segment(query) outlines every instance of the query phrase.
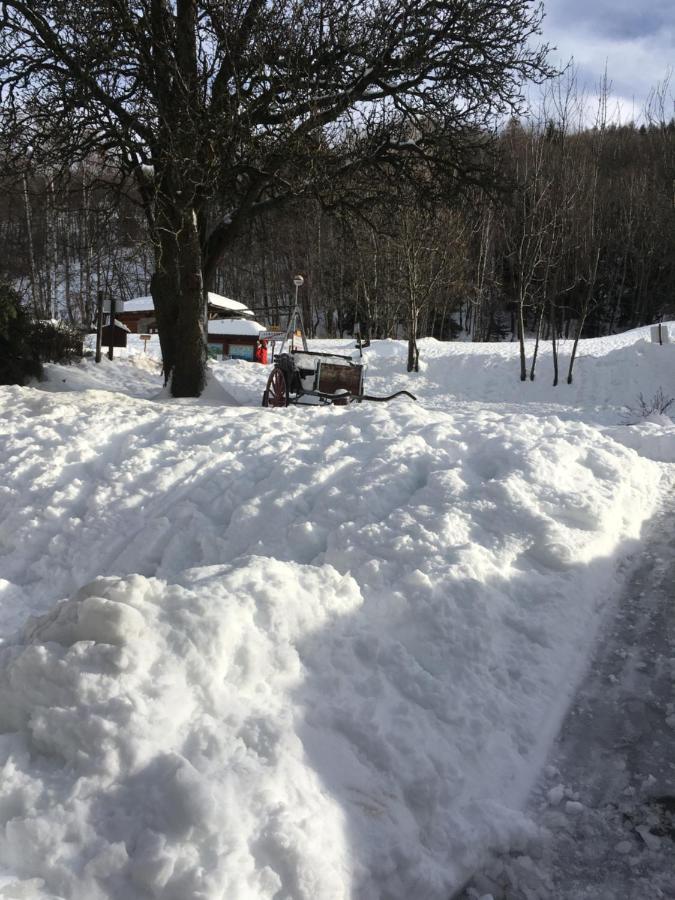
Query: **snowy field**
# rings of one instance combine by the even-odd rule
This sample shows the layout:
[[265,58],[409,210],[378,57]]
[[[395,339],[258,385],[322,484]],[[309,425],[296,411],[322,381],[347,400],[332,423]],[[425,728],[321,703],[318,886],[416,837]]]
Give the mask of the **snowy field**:
[[[582,342],[573,385],[551,388],[550,356],[542,349],[535,383],[519,383],[516,345],[421,342],[421,373],[407,375],[403,342],[377,341],[366,351],[368,393],[410,389],[420,401],[264,411],[259,405],[269,368],[236,360],[213,363],[214,380],[201,401],[170,401],[161,390],[156,343],[144,354],[138,341],[111,361],[47,368],[48,381],[30,388],[0,387],[0,896],[46,900],[446,900],[491,853],[521,847],[535,826],[521,812],[619,587],[619,564],[640,547],[640,532],[675,479],[675,424],[663,414],[630,425],[639,396],[675,395],[675,345],[655,346],[644,328],[621,336]],[[319,341],[313,347],[349,351],[353,341]]]

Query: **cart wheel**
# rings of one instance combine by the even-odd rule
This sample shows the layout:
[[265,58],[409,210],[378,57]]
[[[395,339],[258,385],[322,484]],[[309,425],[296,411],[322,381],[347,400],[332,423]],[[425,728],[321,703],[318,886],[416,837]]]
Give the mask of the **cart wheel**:
[[269,377],[265,391],[263,395],[262,405],[272,407],[285,407],[289,405],[288,386],[283,371],[278,368],[274,368]]
[[351,403],[354,395],[348,389],[341,389],[332,395],[331,400],[332,404],[336,406],[345,406]]

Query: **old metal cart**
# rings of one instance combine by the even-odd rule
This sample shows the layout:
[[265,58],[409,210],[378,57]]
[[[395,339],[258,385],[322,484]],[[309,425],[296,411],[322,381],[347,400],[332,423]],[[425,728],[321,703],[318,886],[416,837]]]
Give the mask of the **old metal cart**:
[[[399,396],[406,396],[416,399],[410,392],[402,390],[388,396],[373,396],[364,393],[364,379],[366,367],[362,362],[356,362],[349,356],[332,353],[316,352],[308,350],[301,314],[297,302],[279,352],[274,358],[274,368],[269,376],[262,400],[263,407],[285,407],[291,404],[309,405],[324,404],[345,405],[353,401],[387,401]],[[294,347],[294,338],[297,334],[302,338],[303,350]],[[288,352],[283,352],[287,339],[290,344]]]
[[416,399],[410,392],[402,390],[387,396],[376,396],[365,394],[363,390],[365,365],[355,362],[348,356],[294,349],[275,357],[274,366],[263,394],[262,403],[264,407],[284,407],[290,404],[310,405],[323,404],[345,405],[353,401],[387,401],[399,396],[405,396]]

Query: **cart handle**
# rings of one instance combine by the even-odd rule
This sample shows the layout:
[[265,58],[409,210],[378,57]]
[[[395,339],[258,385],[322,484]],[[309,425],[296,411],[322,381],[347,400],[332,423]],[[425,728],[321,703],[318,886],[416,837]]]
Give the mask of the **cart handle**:
[[417,402],[416,396],[405,390],[401,390],[399,391],[387,396],[378,397],[378,396],[364,394],[360,395],[351,395],[360,400],[365,400],[379,402],[385,402],[404,395]]
[[404,395],[417,402],[417,398],[411,393],[405,390],[401,390],[391,395],[379,397],[378,396],[363,394],[356,394],[345,390],[340,392],[332,393],[328,393],[317,391],[303,391],[300,396],[311,396],[329,400],[344,399],[350,398],[359,401],[364,400],[378,402],[386,402],[400,396]]

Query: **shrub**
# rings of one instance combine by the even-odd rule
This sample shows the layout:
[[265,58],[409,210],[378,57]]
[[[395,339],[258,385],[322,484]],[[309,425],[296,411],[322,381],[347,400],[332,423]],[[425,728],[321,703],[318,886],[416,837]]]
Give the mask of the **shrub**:
[[6,283],[0,283],[0,384],[24,384],[28,379],[42,377],[42,367],[40,358],[33,344],[33,324],[22,304],[18,292]]
[[69,363],[83,355],[83,341],[80,332],[64,323],[45,320],[35,320],[32,324],[32,341],[33,347],[39,359],[43,362]]
[[24,384],[31,378],[40,378],[42,374],[42,362],[69,363],[83,355],[83,336],[75,329],[64,323],[32,319],[22,304],[20,294],[9,284],[0,282],[0,384]]
[[628,408],[628,413],[625,419],[625,424],[635,424],[640,420],[655,414],[663,415],[667,414],[675,402],[675,397],[667,397],[660,386],[650,401],[646,400],[642,392],[639,396],[637,406]]

